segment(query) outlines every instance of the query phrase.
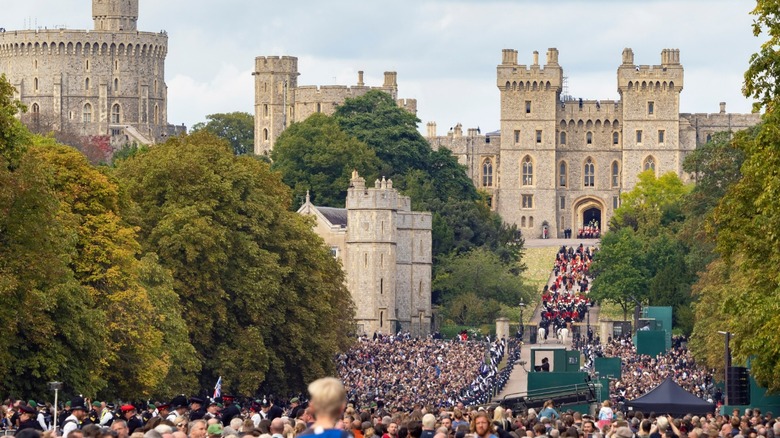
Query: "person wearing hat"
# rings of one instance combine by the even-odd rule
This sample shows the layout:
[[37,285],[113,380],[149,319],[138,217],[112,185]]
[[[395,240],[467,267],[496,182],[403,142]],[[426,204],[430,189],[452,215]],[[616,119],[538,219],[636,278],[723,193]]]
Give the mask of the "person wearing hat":
[[38,422],[37,419],[37,410],[33,407],[28,404],[26,405],[21,405],[19,409],[20,409],[20,413],[18,430],[31,429],[42,431],[44,430]]
[[48,425],[45,416],[43,412],[40,408],[45,407],[38,403],[33,400],[29,400],[27,405],[36,410],[36,414],[35,418],[38,423],[41,427],[41,430],[48,430]]
[[100,412],[101,404],[98,400],[91,403],[91,408],[88,414],[86,419],[84,421],[84,425],[91,424],[99,424]]
[[216,424],[212,424],[208,426],[207,430],[207,434],[209,438],[216,438],[221,437],[223,432],[223,428],[221,424],[217,423]]
[[67,438],[70,433],[81,428],[82,422],[87,417],[87,409],[85,405],[84,399],[80,397],[76,397],[70,401],[70,415],[65,420],[63,424],[62,438]]
[[295,397],[290,400],[290,413],[287,417],[293,418],[297,418],[298,414],[298,412],[301,408],[300,405],[300,401],[298,397]]
[[188,408],[188,402],[187,398],[183,394],[175,397],[171,400],[170,405],[171,410],[166,416],[160,415],[163,418],[173,423],[176,418],[185,416]]
[[203,399],[198,397],[190,397],[189,401],[190,405],[190,411],[189,420],[194,421],[203,418],[206,412]]
[[231,395],[225,395],[222,397],[225,408],[221,411],[222,419],[222,425],[229,426],[232,419],[236,417],[239,417],[241,413],[239,407],[234,404],[235,397]]
[[136,407],[130,404],[126,404],[121,407],[122,419],[126,422],[128,430],[128,434],[132,435],[133,432],[137,429],[141,429],[144,425],[141,419],[137,417],[136,412]]
[[278,406],[274,404],[269,400],[264,398],[261,403],[261,408],[264,415],[267,420],[272,421],[277,418],[280,418],[285,415],[283,409]]
[[112,423],[114,419],[114,415],[108,407],[108,405],[104,402],[100,404],[99,413],[100,414],[99,419],[99,425],[103,427],[109,427]]
[[204,414],[203,419],[207,421],[212,419],[216,419],[221,422],[221,417],[219,404],[214,400],[212,400],[206,409],[206,413]]

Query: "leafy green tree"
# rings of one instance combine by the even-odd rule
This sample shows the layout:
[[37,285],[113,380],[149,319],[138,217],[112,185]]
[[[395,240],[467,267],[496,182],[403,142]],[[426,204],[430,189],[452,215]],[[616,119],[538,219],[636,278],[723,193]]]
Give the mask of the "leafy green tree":
[[684,219],[682,212],[682,199],[693,187],[684,184],[677,174],[673,172],[667,173],[658,178],[651,169],[638,175],[638,181],[635,187],[629,192],[622,195],[621,200],[621,205],[615,212],[610,224],[610,228],[619,228],[629,226],[635,229],[649,229],[660,226],[664,226]]
[[596,301],[606,301],[619,305],[623,311],[625,321],[627,318],[628,310],[638,303],[642,303],[646,298],[651,275],[647,268],[645,247],[640,236],[632,228],[624,228],[604,234],[600,249],[596,254],[591,268],[594,278],[590,295]]
[[218,376],[223,376],[225,389],[251,394],[261,388],[278,393],[303,390],[311,379],[334,372],[332,357],[349,344],[354,308],[339,265],[311,229],[312,222],[290,210],[290,191],[268,165],[251,157],[234,155],[226,142],[207,132],[173,139],[117,164],[117,176],[133,201],[126,216],[138,228],[143,251],[157,254],[163,267],[170,271],[192,342],[203,364],[200,382],[202,386],[212,386]]
[[0,161],[0,165],[13,168],[17,165],[26,147],[26,141],[30,138],[30,133],[16,116],[25,112],[27,108],[19,101],[14,99],[14,88],[7,79],[4,73],[0,75]]
[[357,170],[370,182],[378,176],[378,170],[381,164],[373,151],[360,141],[346,134],[332,117],[321,114],[314,114],[302,122],[293,124],[281,134],[276,143],[271,156],[273,161],[272,169],[281,172],[283,182],[293,189],[293,199],[302,199],[307,191],[311,191],[312,201],[319,205],[337,207],[344,206],[352,171]]
[[[533,289],[523,283],[512,265],[502,261],[497,254],[487,249],[482,248],[459,254],[453,253],[442,258],[432,285],[434,301],[445,306],[449,318],[460,324],[481,324],[493,322],[498,315],[501,304],[515,306],[522,300],[529,302]],[[474,294],[483,302],[483,306],[469,306],[464,311],[463,306],[473,301],[468,294]],[[485,309],[492,309],[488,313]]]
[[254,148],[254,116],[245,112],[234,112],[230,113],[219,113],[206,116],[208,122],[201,122],[193,125],[192,130],[193,133],[201,130],[205,130],[229,142],[233,150],[234,154],[239,155],[253,154]]

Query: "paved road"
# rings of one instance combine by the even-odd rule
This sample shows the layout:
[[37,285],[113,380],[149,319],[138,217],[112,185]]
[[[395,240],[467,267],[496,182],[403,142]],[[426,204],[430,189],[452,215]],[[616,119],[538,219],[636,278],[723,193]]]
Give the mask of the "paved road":
[[[520,361],[526,363],[525,367],[521,366],[518,361],[514,368],[507,384],[502,392],[496,397],[495,401],[499,401],[508,395],[520,393],[524,395],[527,391],[527,371],[531,366],[531,350],[538,347],[549,348],[570,348],[571,344],[570,340],[565,345],[558,344],[556,340],[551,335],[545,344],[524,344],[521,351]],[[598,246],[599,241],[594,239],[589,240],[577,239],[564,240],[564,239],[537,239],[533,240],[526,240],[526,247],[544,247],[577,246],[581,243],[587,246]],[[598,321],[600,308],[597,305],[589,310],[589,316],[591,325],[597,334]],[[537,305],[529,324],[538,324],[541,320],[541,305]],[[552,285],[555,278],[551,271],[548,281],[548,285]]]

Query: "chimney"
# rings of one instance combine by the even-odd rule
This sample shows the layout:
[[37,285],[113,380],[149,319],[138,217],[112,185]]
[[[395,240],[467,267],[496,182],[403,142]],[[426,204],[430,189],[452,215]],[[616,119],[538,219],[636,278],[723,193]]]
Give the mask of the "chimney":
[[397,87],[397,73],[395,72],[385,72],[384,75],[384,87],[393,88]]
[[726,102],[720,102],[720,114],[725,114],[726,112]]
[[364,72],[362,71],[358,71],[358,81],[357,86],[362,87],[364,87],[365,86],[364,81]]
[[516,50],[510,49],[502,49],[502,65],[517,65],[518,53]]
[[534,66],[538,66],[539,64],[539,53],[538,51],[534,51],[533,54],[533,64]]
[[622,57],[622,61],[623,65],[633,65],[634,63],[634,54],[632,49],[630,48],[626,48],[623,50]]
[[428,122],[427,127],[427,133],[429,138],[435,138],[437,133],[437,126],[436,122]]
[[546,64],[549,65],[558,65],[558,57],[559,53],[557,49],[558,48],[549,48],[547,52],[547,57]]

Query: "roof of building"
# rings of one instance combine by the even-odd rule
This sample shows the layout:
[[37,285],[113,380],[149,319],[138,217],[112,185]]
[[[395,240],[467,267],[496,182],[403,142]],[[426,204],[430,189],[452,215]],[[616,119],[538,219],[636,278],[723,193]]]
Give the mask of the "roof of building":
[[337,225],[343,227],[347,227],[347,210],[344,208],[338,208],[328,207],[314,206],[332,225]]

